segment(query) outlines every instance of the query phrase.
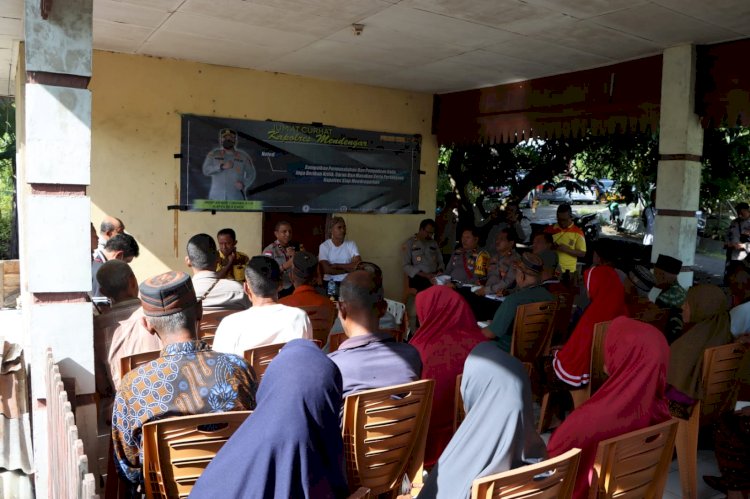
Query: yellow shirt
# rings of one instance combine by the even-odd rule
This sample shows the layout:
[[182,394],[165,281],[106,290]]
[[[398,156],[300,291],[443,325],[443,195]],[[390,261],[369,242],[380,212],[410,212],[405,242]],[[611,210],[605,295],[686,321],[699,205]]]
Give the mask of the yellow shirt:
[[[573,249],[586,252],[586,244],[585,237],[582,230],[578,227],[573,225],[565,229],[561,228],[557,223],[545,231],[551,233],[553,238],[554,243],[560,246],[566,246]],[[561,272],[570,271],[571,273],[576,271],[577,258],[573,256],[558,250],[557,250]]]
[[[245,283],[245,267],[249,262],[249,256],[236,250],[236,255],[233,263],[232,270],[226,274],[225,278],[229,279],[233,279],[241,283]],[[219,260],[216,271],[220,271],[225,264],[226,258],[219,250]]]

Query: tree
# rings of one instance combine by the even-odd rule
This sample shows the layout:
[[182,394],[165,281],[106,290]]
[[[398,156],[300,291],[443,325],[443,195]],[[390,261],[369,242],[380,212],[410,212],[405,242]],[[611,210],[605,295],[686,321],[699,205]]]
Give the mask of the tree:
[[16,143],[15,120],[15,106],[12,98],[0,98],[0,259],[17,259],[19,254],[18,241],[18,226],[16,184]]

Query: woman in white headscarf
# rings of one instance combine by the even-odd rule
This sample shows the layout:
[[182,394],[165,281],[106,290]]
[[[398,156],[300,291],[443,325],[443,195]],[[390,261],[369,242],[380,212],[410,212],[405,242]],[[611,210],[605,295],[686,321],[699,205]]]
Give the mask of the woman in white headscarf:
[[461,387],[466,417],[427,478],[419,499],[434,498],[457,499],[469,497],[472,483],[475,479],[538,462],[546,458],[545,445],[535,428],[533,415],[530,382],[526,371],[519,361],[499,348],[495,342],[484,342],[476,346],[469,355],[465,363]]

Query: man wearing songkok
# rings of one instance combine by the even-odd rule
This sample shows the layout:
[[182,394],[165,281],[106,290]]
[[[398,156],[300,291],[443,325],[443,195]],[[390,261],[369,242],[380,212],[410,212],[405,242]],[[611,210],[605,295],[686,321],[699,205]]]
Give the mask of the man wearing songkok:
[[654,266],[654,270],[655,286],[662,290],[655,300],[656,305],[660,308],[664,308],[669,309],[668,320],[664,333],[669,344],[676,340],[682,333],[683,326],[682,313],[682,306],[685,300],[687,292],[679,283],[677,280],[682,265],[682,261],[667,255],[660,254]]
[[170,417],[216,412],[255,409],[256,376],[243,359],[237,356],[213,352],[204,342],[196,340],[197,323],[201,317],[201,309],[188,274],[172,271],[145,280],[140,287],[140,295],[144,316],[142,320],[145,328],[152,334],[158,335],[165,346],[157,359],[126,374],[116,395],[112,421],[112,435],[115,460],[119,474],[130,483],[131,495],[137,485],[143,482],[142,428],[147,422]]
[[322,295],[316,291],[314,285],[318,275],[318,260],[316,256],[306,251],[295,252],[293,260],[292,276],[293,288],[292,294],[280,299],[279,303],[286,306],[302,308],[310,315],[314,314],[315,320],[328,325],[324,336],[317,338],[325,343],[330,327],[334,321],[336,314],[336,307],[328,297]]
[[244,288],[252,303],[252,308],[231,315],[223,319],[217,329],[213,346],[214,350],[243,356],[244,351],[261,346],[287,342],[298,338],[313,339],[312,325],[305,310],[280,304],[277,299],[281,281],[279,265],[272,258],[265,256],[253,256],[245,269],[246,280]]
[[355,392],[411,382],[420,379],[422,365],[419,353],[413,346],[395,341],[392,335],[378,331],[378,325],[381,301],[383,301],[382,288],[376,281],[374,274],[366,271],[359,270],[351,273],[342,281],[338,303],[339,315],[348,339],[341,343],[337,351],[329,354],[330,359],[339,367],[342,375],[344,396]]
[[244,291],[242,284],[233,280],[220,278],[215,270],[219,258],[216,244],[211,236],[207,234],[197,234],[190,238],[187,244],[187,254],[185,258],[185,263],[194,270],[192,280],[196,295],[201,303],[204,312],[235,310],[244,310],[250,307],[250,302]]
[[450,275],[453,280],[465,284],[482,284],[486,281],[489,261],[489,253],[482,249],[478,248],[479,240],[479,235],[476,229],[470,228],[463,231],[461,237],[461,247],[455,250],[450,259],[446,269],[446,274]]
[[496,312],[492,321],[483,331],[487,337],[495,338],[501,348],[506,352],[510,351],[514,323],[517,307],[524,304],[548,301],[555,301],[554,295],[541,285],[541,276],[543,269],[543,263],[539,255],[524,253],[517,265],[515,276],[518,290],[506,297]]

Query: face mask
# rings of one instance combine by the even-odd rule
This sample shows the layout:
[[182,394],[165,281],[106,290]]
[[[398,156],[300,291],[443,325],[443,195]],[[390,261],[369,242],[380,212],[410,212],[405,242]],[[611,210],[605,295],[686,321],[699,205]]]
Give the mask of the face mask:
[[235,142],[230,140],[224,140],[222,143],[223,148],[228,149],[233,149],[235,145]]

